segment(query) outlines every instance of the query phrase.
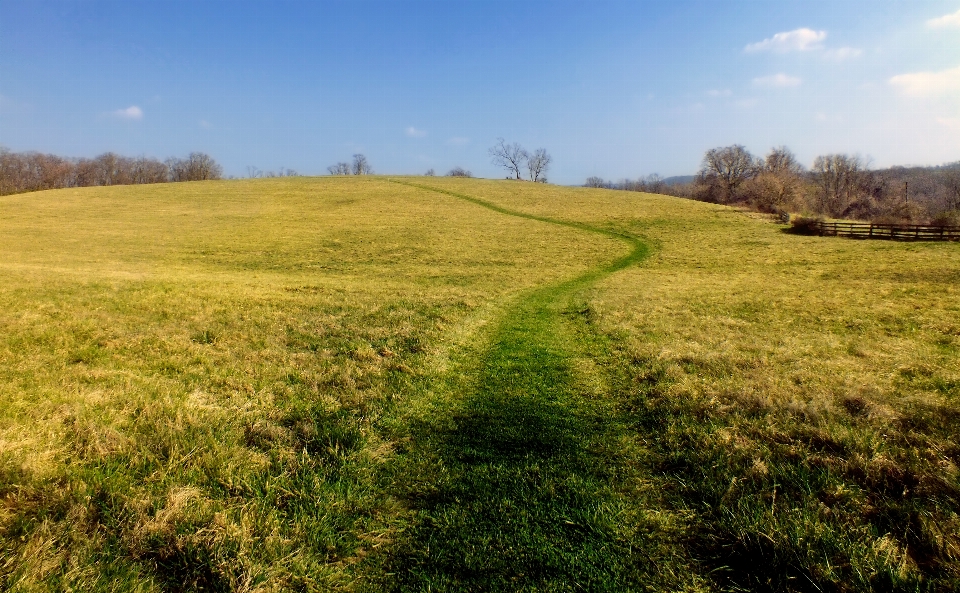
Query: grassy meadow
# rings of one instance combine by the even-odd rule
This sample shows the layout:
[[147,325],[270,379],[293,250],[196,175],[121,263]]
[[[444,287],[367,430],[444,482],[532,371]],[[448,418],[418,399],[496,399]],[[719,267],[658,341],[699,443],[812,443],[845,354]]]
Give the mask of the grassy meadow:
[[439,178],[332,177],[271,179],[72,189],[0,197],[0,590],[21,591],[737,591],[954,591],[960,583],[960,244],[846,240],[792,235],[768,219],[722,207],[661,196],[513,182]]

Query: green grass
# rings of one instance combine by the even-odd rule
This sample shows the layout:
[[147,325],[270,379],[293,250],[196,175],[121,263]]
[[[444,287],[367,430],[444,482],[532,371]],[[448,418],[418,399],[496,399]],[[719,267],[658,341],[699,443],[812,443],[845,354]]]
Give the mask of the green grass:
[[657,196],[495,181],[377,177],[238,181],[66,190],[0,197],[0,589],[17,591],[520,590],[910,590],[951,591],[960,587],[960,499],[957,395],[960,391],[960,250],[956,244],[895,244],[788,235],[776,224],[732,209]]
[[[598,590],[621,591],[643,581],[661,581],[651,560],[637,545],[643,540],[634,521],[621,523],[635,501],[628,499],[629,458],[614,446],[626,438],[626,426],[611,420],[611,406],[583,399],[590,391],[579,384],[572,362],[576,356],[593,356],[597,340],[573,333],[563,314],[580,315],[570,299],[599,278],[638,262],[648,253],[645,244],[624,236],[631,250],[626,255],[572,279],[534,291],[506,311],[476,359],[458,361],[466,379],[446,385],[445,397],[438,399],[428,415],[413,423],[413,445],[392,464],[389,483],[418,512],[387,562],[388,571],[399,578],[385,587],[413,591],[436,590]],[[532,219],[529,215],[493,206],[493,210],[509,216]],[[445,192],[473,203],[489,204],[461,194]],[[566,226],[572,225],[540,217],[540,221]],[[584,224],[572,227],[590,231]]]

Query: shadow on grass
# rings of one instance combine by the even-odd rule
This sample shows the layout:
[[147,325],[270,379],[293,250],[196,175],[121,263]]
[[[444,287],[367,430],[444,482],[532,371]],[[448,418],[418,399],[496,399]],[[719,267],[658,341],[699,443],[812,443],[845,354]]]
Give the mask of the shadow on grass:
[[408,502],[417,509],[418,518],[387,561],[395,590],[409,591],[440,590],[543,590],[621,590],[646,569],[618,525],[618,504],[608,485],[616,477],[618,460],[592,450],[610,437],[607,422],[576,398],[567,358],[550,333],[557,317],[542,303],[513,314],[495,337],[494,344],[480,364],[478,379],[446,430],[427,422],[413,429],[418,459],[400,479]]

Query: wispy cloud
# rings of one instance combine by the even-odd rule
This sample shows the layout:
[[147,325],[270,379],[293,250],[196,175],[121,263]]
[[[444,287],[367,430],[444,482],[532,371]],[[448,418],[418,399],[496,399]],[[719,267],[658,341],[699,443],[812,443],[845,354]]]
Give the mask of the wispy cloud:
[[838,48],[830,49],[824,51],[823,56],[828,59],[836,61],[843,61],[856,58],[861,56],[863,52],[861,49],[849,47],[842,47]]
[[748,44],[743,51],[750,53],[768,51],[783,53],[795,51],[807,51],[822,48],[821,44],[827,36],[826,31],[817,31],[807,28],[800,28],[790,31],[777,33],[772,37],[759,42]]
[[772,75],[754,78],[752,82],[756,86],[760,87],[779,88],[797,87],[803,82],[800,78],[780,73]]
[[111,112],[111,115],[119,119],[128,120],[139,120],[143,118],[143,112],[141,108],[137,106],[131,106],[124,109],[119,109]]
[[405,129],[405,134],[409,137],[418,138],[426,136],[427,132],[423,130],[418,129],[412,126],[410,126]]
[[469,138],[463,137],[452,137],[446,142],[450,145],[457,146],[464,146],[470,142]]
[[708,90],[706,94],[711,97],[719,98],[720,97],[729,97],[734,93],[729,89],[712,89]]
[[960,28],[960,9],[957,12],[928,20],[926,24],[930,28],[935,29],[956,28]]
[[742,109],[750,109],[756,106],[759,102],[759,100],[755,98],[747,98],[743,99],[740,99],[734,102],[735,106]]
[[212,124],[206,120],[200,120],[199,122],[199,126],[204,129],[208,129],[212,128]]
[[960,66],[937,72],[921,72],[896,75],[889,79],[889,83],[900,90],[905,95],[917,97],[927,97],[960,93]]

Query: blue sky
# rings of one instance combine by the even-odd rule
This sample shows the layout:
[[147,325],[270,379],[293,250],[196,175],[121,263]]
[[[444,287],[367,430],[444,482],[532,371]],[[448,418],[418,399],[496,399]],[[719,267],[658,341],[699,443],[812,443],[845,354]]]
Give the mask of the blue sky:
[[545,147],[554,158],[549,179],[575,185],[594,174],[611,180],[657,173],[665,176],[694,173],[706,148],[740,143],[758,155],[785,144],[808,166],[819,153],[848,152],[871,157],[875,166],[960,161],[960,0],[898,1],[877,0],[700,2],[696,1],[644,2],[352,1],[348,2],[130,1],[124,2],[0,0],[0,143],[13,151],[34,150],[81,158],[108,151],[165,158],[199,150],[213,155],[231,175],[244,176],[250,164],[264,170],[291,168],[305,174],[323,174],[327,166],[362,151],[378,173],[413,174],[461,166],[485,177],[502,177],[486,153],[499,136],[531,148]]

